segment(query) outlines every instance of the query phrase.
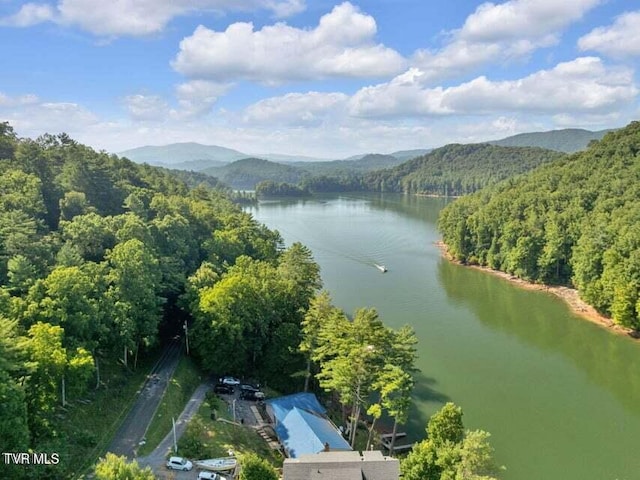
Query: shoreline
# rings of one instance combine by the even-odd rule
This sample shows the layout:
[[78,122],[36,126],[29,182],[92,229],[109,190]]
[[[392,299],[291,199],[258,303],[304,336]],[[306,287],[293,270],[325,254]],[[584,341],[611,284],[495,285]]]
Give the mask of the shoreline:
[[615,334],[627,336],[636,340],[640,339],[640,333],[628,328],[615,324],[612,319],[601,314],[592,306],[581,299],[576,289],[565,286],[555,286],[533,283],[510,274],[484,266],[464,264],[454,259],[449,253],[446,245],[441,240],[434,243],[441,252],[443,257],[452,263],[484,272],[503,279],[519,287],[527,290],[547,292],[554,295],[562,300],[569,308],[573,314],[583,319],[600,326]]

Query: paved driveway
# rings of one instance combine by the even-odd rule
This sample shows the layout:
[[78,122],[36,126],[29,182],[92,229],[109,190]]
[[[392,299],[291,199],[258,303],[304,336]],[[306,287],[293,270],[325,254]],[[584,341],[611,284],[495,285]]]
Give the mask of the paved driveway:
[[111,452],[117,455],[123,455],[130,459],[135,458],[136,450],[139,443],[143,438],[161,400],[171,377],[179,361],[181,353],[181,345],[177,341],[169,345],[150,373],[134,405],[116,433],[107,451]]
[[[150,466],[159,480],[196,480],[199,471],[196,466],[192,471],[187,472],[168,470],[165,465],[166,460],[173,445],[173,433],[169,432],[156,449],[148,456],[136,458],[140,466]],[[176,439],[180,438],[186,429],[188,423],[198,410],[205,398],[206,393],[212,388],[212,384],[204,383],[197,388],[176,422]],[[221,395],[228,405],[231,414],[235,401],[236,419],[248,426],[257,427],[260,423],[257,419],[252,408],[256,403],[239,399],[239,387],[233,395]]]

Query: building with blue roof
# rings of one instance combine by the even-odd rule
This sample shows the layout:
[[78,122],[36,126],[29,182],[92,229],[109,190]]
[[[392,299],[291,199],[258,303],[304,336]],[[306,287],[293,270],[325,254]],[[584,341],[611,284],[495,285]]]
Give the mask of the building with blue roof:
[[326,415],[326,410],[319,403],[314,394],[308,393],[300,393],[266,401],[267,411],[275,424],[274,429],[288,457],[295,458],[305,454],[314,454],[328,449],[332,451],[351,451],[351,448],[340,432]]

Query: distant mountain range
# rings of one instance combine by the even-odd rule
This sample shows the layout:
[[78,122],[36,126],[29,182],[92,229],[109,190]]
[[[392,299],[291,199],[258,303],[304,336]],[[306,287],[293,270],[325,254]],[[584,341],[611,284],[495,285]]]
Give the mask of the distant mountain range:
[[[330,160],[311,157],[276,154],[250,155],[236,150],[219,146],[194,143],[177,143],[163,146],[145,146],[121,152],[119,155],[140,163],[146,163],[173,169],[201,172],[216,177],[235,189],[253,189],[258,182],[266,180],[296,184],[303,179],[313,176],[341,177],[346,178],[375,171],[399,167],[409,161],[413,163],[394,171],[392,177],[407,175],[424,158],[434,150],[427,149],[402,150],[389,154],[372,153],[353,156],[343,160]],[[610,130],[592,131],[580,129],[565,129],[545,132],[526,133],[483,143],[505,147],[537,147],[560,152],[573,152],[585,149],[592,140],[599,140]],[[417,184],[422,184],[424,178],[429,177],[432,173],[423,172],[407,178]],[[421,177],[421,181],[416,182],[416,176]]]
[[581,129],[564,129],[542,132],[525,133],[512,136],[496,141],[485,142],[493,145],[515,147],[538,147],[568,153],[572,153],[586,149],[589,143],[593,140],[599,140],[603,138],[605,134],[613,130],[592,131]]
[[[380,160],[380,155],[389,159],[393,157],[401,162],[427,154],[432,149],[418,149],[397,151],[389,154],[372,153],[356,155],[343,159],[331,159],[273,153],[263,154],[249,154],[225,147],[187,142],[189,143],[177,143],[161,146],[145,146],[124,151],[117,154],[137,162],[198,171],[211,167],[220,167],[224,164],[247,158],[258,158],[280,163],[289,163],[300,167],[302,163],[311,164],[330,162],[349,162],[363,160],[367,161]],[[479,142],[502,146],[537,147],[570,153],[586,149],[591,140],[600,140],[609,130],[592,131],[581,129],[563,129],[543,132],[524,133],[493,141]],[[311,165],[306,165],[313,170]]]
[[210,161],[220,163],[229,163],[241,159],[249,157],[250,156],[236,150],[214,145],[204,145],[191,142],[187,143],[177,143],[161,146],[144,146],[121,152],[118,155],[139,163],[147,163],[151,165],[171,166],[174,169],[176,165],[188,162],[201,161]]
[[235,161],[250,158],[257,158],[279,163],[290,164],[315,170],[317,164],[333,163],[332,169],[339,166],[349,166],[354,165],[363,167],[370,162],[378,168],[390,167],[409,159],[428,153],[430,149],[421,149],[400,151],[389,154],[372,153],[357,155],[344,159],[334,159],[273,153],[261,154],[248,154],[229,148],[213,145],[206,145],[195,143],[176,143],[162,146],[145,146],[119,152],[118,155],[139,163],[144,163],[172,168],[199,171],[212,167],[220,167]]

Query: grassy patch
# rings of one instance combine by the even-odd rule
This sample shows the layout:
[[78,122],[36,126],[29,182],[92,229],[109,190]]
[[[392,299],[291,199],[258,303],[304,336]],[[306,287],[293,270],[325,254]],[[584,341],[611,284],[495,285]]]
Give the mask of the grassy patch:
[[141,456],[147,455],[152,452],[172,428],[172,418],[178,418],[193,393],[202,381],[201,374],[193,362],[190,357],[183,356],[180,361],[168,386],[166,391],[146,434],[146,443],[139,450],[138,454]]
[[101,385],[99,389],[89,391],[80,398],[70,398],[68,406],[58,411],[54,421],[54,429],[60,432],[65,444],[64,455],[61,461],[67,468],[69,477],[74,477],[90,468],[105,451],[122,421],[126,416],[136,399],[136,394],[143,384],[148,373],[157,359],[159,353],[141,361],[136,371],[127,370],[120,363],[100,360]]
[[[189,424],[185,433],[179,441],[178,446],[180,454],[190,458],[215,458],[228,456],[228,451],[233,450],[238,456],[249,452],[254,453],[268,461],[277,468],[282,467],[283,459],[279,452],[270,449],[254,428],[242,425],[235,425],[220,421],[211,419],[212,408],[206,401],[200,408],[197,414]],[[218,408],[218,418],[226,417],[226,408]]]

